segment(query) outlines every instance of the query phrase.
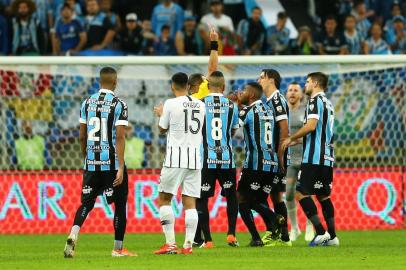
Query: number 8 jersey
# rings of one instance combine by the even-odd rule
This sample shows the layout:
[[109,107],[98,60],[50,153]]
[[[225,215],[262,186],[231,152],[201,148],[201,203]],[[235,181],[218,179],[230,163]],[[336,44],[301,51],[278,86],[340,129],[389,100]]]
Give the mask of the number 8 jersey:
[[228,169],[235,168],[235,163],[232,148],[232,129],[239,129],[238,111],[238,107],[231,101],[221,94],[215,93],[211,93],[203,99],[206,107],[206,113],[205,124],[203,128],[203,155],[204,159],[203,164],[203,168],[216,169]]
[[87,125],[87,155],[85,161],[84,169],[88,171],[111,171],[118,170],[119,165],[116,153],[116,126],[122,125],[124,126],[128,126],[128,111],[127,106],[124,102],[114,95],[113,91],[105,89],[101,89],[98,93],[94,94],[88,98],[82,103],[79,122]]

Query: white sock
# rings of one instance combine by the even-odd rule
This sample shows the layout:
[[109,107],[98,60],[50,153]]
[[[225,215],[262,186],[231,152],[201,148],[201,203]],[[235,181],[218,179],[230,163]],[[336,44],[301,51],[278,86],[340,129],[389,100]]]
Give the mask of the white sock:
[[75,225],[73,226],[72,227],[70,233],[70,235],[74,235],[77,239],[80,230],[80,226],[76,225]]
[[167,205],[163,205],[165,206],[161,206],[159,211],[161,224],[165,235],[167,245],[168,244],[175,244],[175,233],[174,229],[175,219],[173,211],[171,206]]
[[290,221],[291,225],[291,230],[298,229],[297,218],[297,208],[296,203],[293,199],[292,201],[287,201],[286,204],[288,212],[288,217]]
[[185,226],[186,234],[185,239],[184,248],[188,248],[192,247],[193,242],[197,227],[198,221],[198,214],[196,209],[187,209],[189,210],[185,210]]

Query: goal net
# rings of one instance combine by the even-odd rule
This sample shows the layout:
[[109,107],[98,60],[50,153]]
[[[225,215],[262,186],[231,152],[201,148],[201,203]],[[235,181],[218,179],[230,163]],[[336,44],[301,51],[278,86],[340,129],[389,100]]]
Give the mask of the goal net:
[[[79,124],[78,120],[81,102],[99,89],[98,74],[101,67],[108,65],[117,69],[119,78],[116,94],[128,104],[128,117],[131,125],[126,134],[126,161],[130,176],[127,232],[157,232],[161,230],[158,220],[157,184],[165,150],[166,139],[158,134],[157,121],[152,112],[153,107],[171,97],[169,77],[176,72],[207,74],[206,58],[192,58],[185,65],[180,59],[166,58],[152,60],[131,58],[125,63],[114,58],[106,58],[98,62],[88,58],[71,64],[66,60],[60,61],[29,63],[29,59],[23,64],[7,63],[0,66],[0,233],[59,233],[67,231],[73,219],[74,212],[80,201],[82,159],[78,137]],[[285,93],[289,83],[296,81],[303,87],[308,73],[321,70],[329,75],[328,94],[335,108],[335,149],[336,159],[334,177],[333,199],[336,206],[336,220],[338,229],[391,229],[405,226],[406,201],[404,188],[406,183],[406,58],[392,63],[382,58],[374,64],[365,57],[333,59],[335,63],[317,61],[317,57],[302,59],[298,57],[277,60],[267,57],[257,62],[249,58],[238,57],[220,61],[219,69],[226,75],[226,93],[241,90],[246,83],[257,79],[262,68],[274,68],[282,74],[281,92]],[[83,229],[89,232],[112,232],[113,209],[101,195]],[[210,202],[212,231],[226,231],[227,225],[225,203],[218,190]],[[237,166],[241,167],[244,154],[243,137],[237,134],[233,142],[236,155]],[[179,198],[174,198],[173,205],[177,217],[182,218],[182,206]],[[176,230],[182,230],[183,222],[177,222]],[[300,212],[301,228],[305,216]],[[240,220],[237,228],[245,230]]]

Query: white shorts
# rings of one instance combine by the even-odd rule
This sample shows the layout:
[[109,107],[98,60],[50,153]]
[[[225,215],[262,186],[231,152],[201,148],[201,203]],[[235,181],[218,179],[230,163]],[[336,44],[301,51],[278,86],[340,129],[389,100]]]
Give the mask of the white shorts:
[[161,171],[159,182],[158,191],[172,194],[176,196],[178,192],[179,187],[182,186],[182,195],[190,196],[191,197],[200,198],[201,186],[201,170],[186,169],[180,168],[175,168],[163,167]]

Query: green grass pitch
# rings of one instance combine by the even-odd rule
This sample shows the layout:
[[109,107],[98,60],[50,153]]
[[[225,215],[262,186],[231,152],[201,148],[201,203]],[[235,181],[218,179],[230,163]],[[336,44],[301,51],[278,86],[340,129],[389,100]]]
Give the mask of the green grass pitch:
[[[88,270],[99,269],[189,269],[222,269],[226,270],[257,269],[269,270],[276,269],[406,269],[406,231],[369,231],[339,232],[341,247],[307,247],[302,237],[295,242],[293,247],[253,248],[246,247],[250,237],[246,234],[237,234],[241,247],[236,248],[228,247],[225,243],[225,235],[217,233],[213,235],[216,247],[210,250],[194,249],[194,255],[155,255],[151,253],[163,243],[163,234],[130,234],[126,236],[125,243],[130,250],[138,253],[138,257],[124,258],[114,258],[110,256],[113,236],[108,234],[81,234],[76,249],[75,259],[63,259],[63,249],[66,235],[0,235],[0,269],[24,269],[28,270],[41,269],[64,269],[75,270],[84,269]],[[183,242],[183,234],[177,234],[177,240],[179,244]]]

